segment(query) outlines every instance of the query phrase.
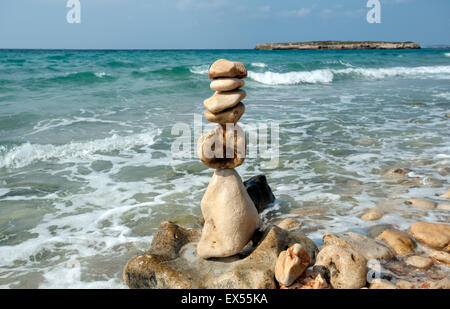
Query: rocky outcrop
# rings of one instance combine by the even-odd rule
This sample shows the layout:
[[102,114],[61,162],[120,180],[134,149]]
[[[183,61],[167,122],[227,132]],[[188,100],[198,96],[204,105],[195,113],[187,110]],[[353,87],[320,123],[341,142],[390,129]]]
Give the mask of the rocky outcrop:
[[127,285],[131,288],[174,288],[179,289],[202,288],[231,289],[272,289],[277,288],[274,271],[276,262],[280,252],[297,243],[303,247],[311,258],[310,265],[314,263],[318,250],[316,246],[309,238],[288,232],[275,226],[269,226],[264,231],[257,233],[241,255],[231,257],[206,260],[198,256],[196,252],[196,245],[200,238],[201,229],[188,230],[169,222],[163,222],[154,236],[150,250],[146,253],[129,260],[123,272],[123,277]]
[[365,41],[361,42],[351,41],[316,41],[312,42],[307,42],[285,43],[272,43],[260,44],[256,45],[255,50],[290,50],[294,49],[299,50],[334,50],[357,49],[421,49],[420,45],[412,42],[381,42]]

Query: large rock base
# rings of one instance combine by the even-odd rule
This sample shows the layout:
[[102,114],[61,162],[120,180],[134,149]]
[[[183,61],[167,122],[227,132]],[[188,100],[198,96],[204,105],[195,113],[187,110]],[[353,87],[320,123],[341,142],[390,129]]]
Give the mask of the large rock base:
[[318,251],[317,247],[309,238],[291,233],[275,226],[270,226],[263,231],[255,233],[251,242],[246,246],[241,254],[226,258],[204,259],[199,257],[196,252],[196,247],[201,235],[201,230],[188,230],[169,222],[162,222],[152,242],[151,248],[148,253],[135,257],[128,262],[123,272],[123,277],[127,285],[131,288],[158,288],[191,289],[203,288],[214,289],[273,289],[278,287],[274,274],[276,261],[281,251],[296,243],[301,244],[312,258],[311,265],[315,264],[315,257]]

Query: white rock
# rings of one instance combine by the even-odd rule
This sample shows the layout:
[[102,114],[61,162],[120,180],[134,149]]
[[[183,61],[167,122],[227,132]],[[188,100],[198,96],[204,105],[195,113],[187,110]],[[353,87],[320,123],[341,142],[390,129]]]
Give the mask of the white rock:
[[205,222],[200,241],[197,247],[197,252],[200,257],[204,258],[232,256],[239,253],[249,241],[259,225],[260,220],[255,206],[249,196],[238,173],[233,169],[226,169],[222,170],[216,170],[209,184],[201,203],[201,208]]

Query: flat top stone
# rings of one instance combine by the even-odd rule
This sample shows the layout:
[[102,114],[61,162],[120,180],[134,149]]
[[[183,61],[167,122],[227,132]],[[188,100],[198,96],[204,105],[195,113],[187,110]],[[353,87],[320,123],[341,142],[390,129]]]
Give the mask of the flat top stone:
[[214,79],[220,77],[243,78],[247,77],[247,71],[244,64],[241,62],[235,62],[223,59],[219,59],[211,65],[209,72],[209,78]]

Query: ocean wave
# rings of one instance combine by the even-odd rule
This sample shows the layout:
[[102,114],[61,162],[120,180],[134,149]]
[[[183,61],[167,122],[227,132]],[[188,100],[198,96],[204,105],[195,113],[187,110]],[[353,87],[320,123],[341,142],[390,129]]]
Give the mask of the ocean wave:
[[113,151],[126,151],[132,149],[133,147],[153,144],[155,138],[159,133],[159,131],[150,131],[143,133],[135,134],[127,136],[120,136],[115,134],[108,138],[83,142],[73,142],[63,145],[52,145],[32,144],[28,142],[12,148],[8,150],[4,147],[0,150],[0,168],[21,168],[38,161],[42,161],[57,160],[61,161],[69,159],[89,159],[94,155],[100,153],[109,153]]
[[209,65],[201,65],[197,66],[194,66],[189,69],[191,73],[196,74],[207,74],[209,71]]
[[329,70],[314,70],[316,71],[294,72],[283,73],[269,72],[259,73],[251,71],[248,72],[248,77],[260,83],[268,85],[292,85],[304,83],[329,83],[333,81],[333,73]]
[[450,66],[422,66],[420,67],[403,67],[381,68],[360,68],[332,69],[322,69],[310,71],[303,71],[282,73],[272,72],[269,71],[261,73],[250,71],[248,73],[249,78],[266,85],[293,85],[307,83],[329,83],[336,79],[343,79],[359,77],[380,79],[388,77],[423,77],[439,75],[445,79],[450,78]]
[[444,53],[445,56],[450,57],[450,53]]
[[263,68],[267,67],[268,66],[264,63],[251,63],[251,66]]

